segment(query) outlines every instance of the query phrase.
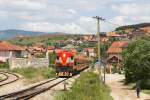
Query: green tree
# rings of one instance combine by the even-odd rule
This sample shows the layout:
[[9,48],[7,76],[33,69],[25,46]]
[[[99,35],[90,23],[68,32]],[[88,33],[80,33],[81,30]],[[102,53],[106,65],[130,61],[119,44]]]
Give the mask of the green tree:
[[138,40],[134,41],[130,43],[128,48],[123,52],[124,63],[125,71],[126,82],[128,83],[131,82],[135,82],[139,80],[141,80],[143,85],[142,86],[143,88],[147,88],[148,86],[150,89],[150,37],[144,37],[146,38],[142,38]]

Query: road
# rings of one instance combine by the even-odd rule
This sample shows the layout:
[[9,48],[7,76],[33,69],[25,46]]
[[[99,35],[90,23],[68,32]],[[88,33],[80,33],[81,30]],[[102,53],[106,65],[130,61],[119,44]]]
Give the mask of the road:
[[114,99],[115,100],[150,100],[150,95],[149,95],[142,93],[141,92],[141,97],[139,98],[136,97],[136,93],[135,90],[130,90],[132,89],[128,86],[125,86],[122,81],[123,81],[124,77],[125,79],[124,75],[114,74],[107,74],[106,77],[106,83],[111,89],[112,90],[111,95]]

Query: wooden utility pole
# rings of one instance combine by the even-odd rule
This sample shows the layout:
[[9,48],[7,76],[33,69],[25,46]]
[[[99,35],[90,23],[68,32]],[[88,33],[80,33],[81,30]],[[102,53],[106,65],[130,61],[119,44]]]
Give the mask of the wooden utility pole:
[[99,69],[98,67],[99,73],[99,77],[102,82],[102,78],[100,77],[102,77],[101,72],[101,68],[100,63],[101,63],[100,50],[100,20],[106,20],[101,17],[97,16],[94,16],[96,17],[92,17],[95,18],[97,21],[97,33],[98,41],[97,39],[98,43],[98,46],[97,44],[98,48],[98,60],[99,64],[98,62],[99,65]]

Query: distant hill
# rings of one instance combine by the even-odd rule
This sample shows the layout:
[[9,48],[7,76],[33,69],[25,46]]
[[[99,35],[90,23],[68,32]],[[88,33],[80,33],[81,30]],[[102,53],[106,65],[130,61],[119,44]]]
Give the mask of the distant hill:
[[143,28],[150,27],[150,23],[142,23],[138,24],[130,25],[123,26],[116,28],[116,31],[129,29],[138,28]]
[[53,32],[41,32],[29,31],[21,30],[13,29],[9,29],[7,30],[1,30],[0,33],[0,40],[6,40],[7,38],[7,40],[12,38],[19,37],[25,37],[36,36],[47,35],[51,35],[54,34],[52,35],[57,34],[65,34],[67,33]]

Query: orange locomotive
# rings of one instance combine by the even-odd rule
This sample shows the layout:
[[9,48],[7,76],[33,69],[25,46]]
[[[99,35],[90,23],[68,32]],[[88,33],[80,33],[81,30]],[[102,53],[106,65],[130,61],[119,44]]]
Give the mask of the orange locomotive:
[[78,55],[78,56],[71,52],[67,51],[63,51],[59,53],[58,52],[57,57],[55,61],[56,71],[56,75],[61,77],[62,76],[71,76],[76,73],[88,67],[89,65],[89,59],[88,61],[87,57],[81,56]]

